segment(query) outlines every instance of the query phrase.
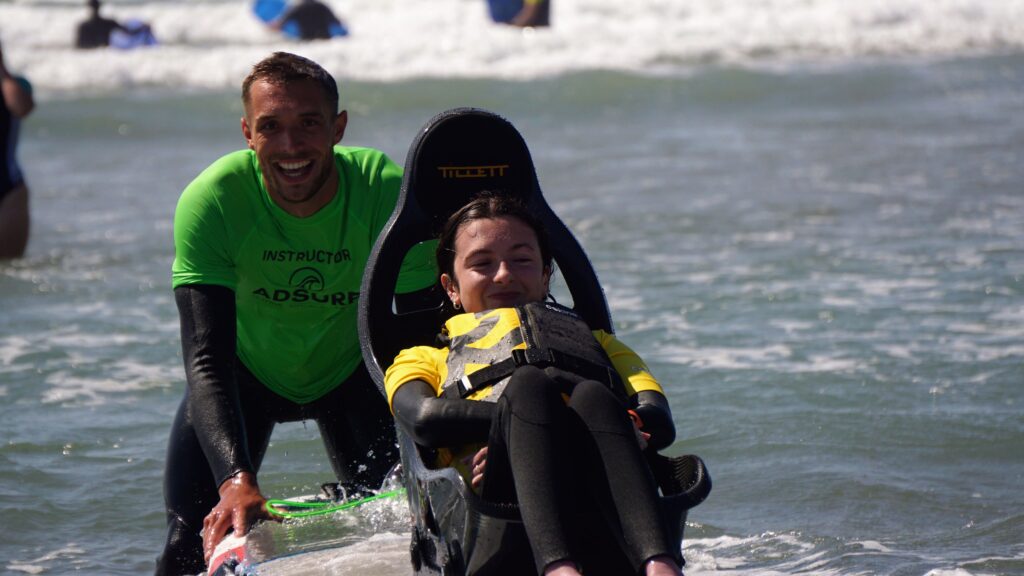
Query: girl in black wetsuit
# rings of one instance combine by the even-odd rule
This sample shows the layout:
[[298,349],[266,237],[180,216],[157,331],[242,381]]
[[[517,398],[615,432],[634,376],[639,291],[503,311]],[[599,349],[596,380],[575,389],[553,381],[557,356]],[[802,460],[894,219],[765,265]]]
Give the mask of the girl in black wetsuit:
[[437,348],[423,346],[403,350],[386,373],[385,384],[395,417],[418,444],[434,448],[462,472],[485,500],[498,503],[518,502],[532,553],[531,566],[517,566],[513,554],[476,573],[510,574],[526,569],[547,575],[612,574],[679,575],[681,562],[679,543],[671,541],[658,507],[657,490],[641,450],[662,448],[674,441],[674,427],[666,399],[640,359],[610,334],[585,328],[562,343],[575,352],[589,346],[605,359],[607,378],[600,378],[601,368],[591,361],[518,366],[508,378],[460,388],[460,377],[470,372],[469,361],[480,363],[479,350],[505,342],[517,347],[517,326],[505,333],[500,327],[526,320],[528,314],[509,310],[535,310],[547,298],[552,262],[545,235],[538,221],[518,203],[504,196],[480,196],[451,217],[441,235],[437,251],[441,282],[456,311],[465,311],[446,322],[447,347]]

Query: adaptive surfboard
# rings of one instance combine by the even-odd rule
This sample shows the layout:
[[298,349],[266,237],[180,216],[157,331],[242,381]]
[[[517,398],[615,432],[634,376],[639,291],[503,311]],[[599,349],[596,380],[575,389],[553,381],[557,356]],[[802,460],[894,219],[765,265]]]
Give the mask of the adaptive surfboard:
[[[402,474],[397,464],[378,491],[365,491],[334,483],[323,484],[319,494],[303,496],[286,500],[268,500],[266,507],[267,513],[283,522],[259,522],[244,536],[229,534],[217,545],[208,564],[206,576],[255,576],[270,564],[274,566],[273,573],[288,574],[308,574],[311,566],[315,566],[325,558],[339,553],[341,549],[378,531],[383,518],[391,518],[396,528],[406,526],[408,510],[402,501],[405,490],[398,487]],[[364,514],[375,515],[370,527]],[[373,512],[359,512],[369,505]]]

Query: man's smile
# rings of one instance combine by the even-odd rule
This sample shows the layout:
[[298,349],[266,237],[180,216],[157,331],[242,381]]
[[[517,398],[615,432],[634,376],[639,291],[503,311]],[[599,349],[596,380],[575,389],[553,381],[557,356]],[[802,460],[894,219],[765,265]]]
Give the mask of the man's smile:
[[310,160],[294,160],[292,161],[281,161],[276,163],[278,171],[285,179],[291,183],[302,182],[312,171],[313,162]]

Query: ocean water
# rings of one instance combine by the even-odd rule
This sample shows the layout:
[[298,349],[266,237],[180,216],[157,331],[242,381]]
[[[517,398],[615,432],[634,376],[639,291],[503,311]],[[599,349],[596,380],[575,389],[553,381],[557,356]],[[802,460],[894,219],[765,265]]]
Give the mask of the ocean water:
[[[0,0],[0,38],[8,66],[32,79],[40,105],[25,124],[19,155],[31,189],[32,235],[25,259],[0,264],[0,574],[133,574],[150,572],[163,540],[162,473],[167,432],[184,387],[176,313],[170,289],[171,217],[180,190],[215,157],[242,146],[238,85],[252,63],[277,48],[318,59],[339,78],[350,120],[345,142],[381,148],[401,163],[414,136],[432,114],[456,106],[481,106],[510,118],[530,144],[546,196],[587,249],[609,297],[618,334],[648,360],[670,396],[680,439],[670,451],[700,453],[716,482],[710,498],[691,512],[683,546],[689,574],[777,574],[974,576],[1024,574],[1024,62],[1024,0],[843,2],[836,0],[657,1],[555,0],[552,30],[523,31],[489,25],[482,1],[351,0],[332,4],[353,31],[345,40],[304,44],[283,41],[256,25],[243,1],[109,2],[105,15],[149,19],[163,45],[134,52],[70,50],[72,30],[85,11],[77,1]],[[404,503],[391,501],[339,519],[333,549],[302,573],[395,576],[409,573]],[[331,475],[314,425],[295,423],[278,427],[260,481],[268,496],[285,497],[312,492]]]

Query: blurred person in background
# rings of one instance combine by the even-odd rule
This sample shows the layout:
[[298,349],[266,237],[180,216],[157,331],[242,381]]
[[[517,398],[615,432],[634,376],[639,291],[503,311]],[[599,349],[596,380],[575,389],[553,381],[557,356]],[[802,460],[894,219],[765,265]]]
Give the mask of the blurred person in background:
[[30,83],[23,77],[12,75],[4,65],[2,45],[0,45],[0,115],[0,259],[18,258],[23,255],[27,244],[29,229],[28,189],[16,158],[16,148],[19,136],[20,121],[34,109],[34,102]]
[[100,16],[101,5],[100,0],[88,0],[87,4],[90,10],[90,17],[79,24],[76,35],[75,46],[80,49],[86,49],[106,47],[113,45],[119,48],[132,48],[138,46],[155,44],[156,40],[148,24],[135,19],[129,20],[122,24],[118,21]]
[[495,22],[520,27],[545,27],[550,26],[550,0],[487,0],[491,16]]

